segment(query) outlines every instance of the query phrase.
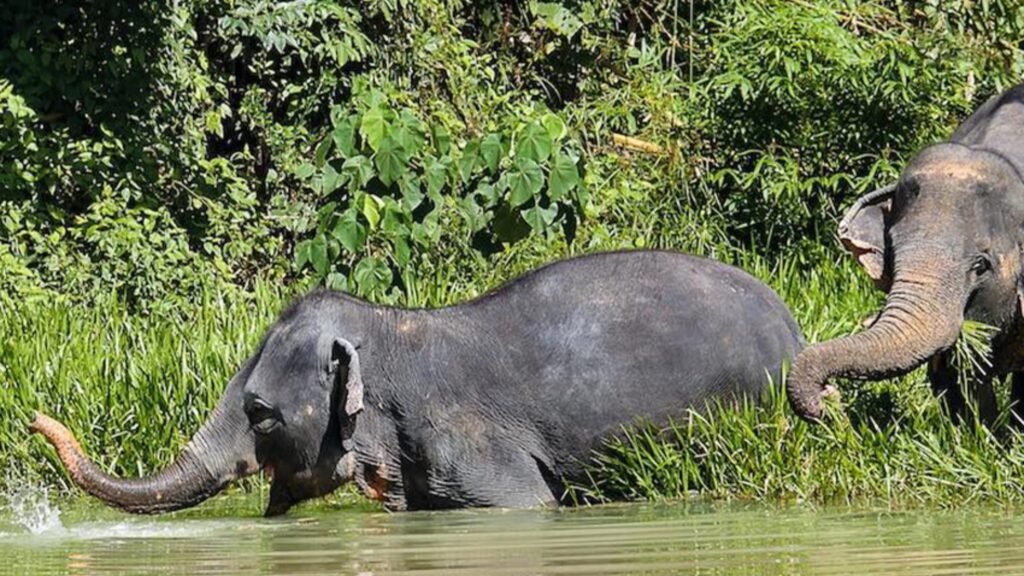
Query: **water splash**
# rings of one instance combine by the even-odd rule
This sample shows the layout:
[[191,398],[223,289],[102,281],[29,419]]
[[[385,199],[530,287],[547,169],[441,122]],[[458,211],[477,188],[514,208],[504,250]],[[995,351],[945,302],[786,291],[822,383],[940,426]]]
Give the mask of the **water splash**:
[[43,485],[23,482],[8,482],[8,486],[13,487],[5,495],[7,501],[5,508],[11,513],[13,522],[34,535],[47,534],[63,534],[65,530],[60,518],[60,511],[50,500],[50,490]]

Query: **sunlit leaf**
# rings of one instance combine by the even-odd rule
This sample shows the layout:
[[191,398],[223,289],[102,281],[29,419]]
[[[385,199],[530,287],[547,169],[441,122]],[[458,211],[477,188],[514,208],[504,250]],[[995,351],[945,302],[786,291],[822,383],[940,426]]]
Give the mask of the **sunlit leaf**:
[[336,224],[332,232],[332,236],[337,239],[348,252],[353,253],[358,253],[366,239],[367,235],[367,229],[359,220],[358,214],[354,209],[350,208],[342,216]]
[[367,144],[376,152],[387,134],[387,123],[383,112],[380,108],[374,107],[363,114],[360,132]]
[[354,276],[358,289],[359,295],[366,296],[387,288],[392,283],[392,273],[390,269],[384,261],[377,257],[368,257],[360,260],[356,265],[354,271]]
[[565,197],[579,182],[580,177],[577,165],[577,160],[561,151],[555,154],[551,165],[548,186],[548,190],[549,198],[553,201],[558,201]]
[[482,139],[479,146],[479,152],[489,170],[493,172],[497,170],[499,163],[505,152],[505,150],[500,134],[491,133]]
[[550,135],[546,129],[537,123],[532,123],[527,125],[519,135],[516,147],[516,157],[530,159],[536,162],[543,162],[550,156],[552,148],[552,140]]
[[535,196],[542,188],[544,179],[543,174],[538,164],[534,160],[523,158],[517,158],[512,168],[507,175],[509,188],[511,192],[510,199],[512,206],[519,206]]

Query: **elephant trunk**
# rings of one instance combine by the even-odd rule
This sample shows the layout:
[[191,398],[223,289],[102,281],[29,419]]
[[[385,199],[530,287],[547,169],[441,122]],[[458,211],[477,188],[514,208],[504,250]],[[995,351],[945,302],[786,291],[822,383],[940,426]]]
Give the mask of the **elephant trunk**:
[[[861,379],[879,379],[903,374],[917,367],[933,355],[954,345],[963,323],[963,296],[950,286],[949,279],[955,277],[951,258],[938,258],[933,254],[909,254],[897,261],[894,281],[883,311],[873,325],[864,332],[807,347],[796,359],[787,380],[787,393],[793,409],[802,417],[812,420],[820,419],[822,411],[821,397],[828,380],[834,376]],[[909,264],[900,267],[900,260]]]
[[151,476],[135,479],[119,479],[106,474],[87,457],[70,431],[58,421],[38,413],[30,426],[31,431],[42,434],[56,449],[71,478],[80,488],[110,505],[132,513],[151,514],[170,512],[196,505],[223,489],[232,480],[258,471],[253,434],[249,429],[240,398],[241,384],[234,381],[208,421],[191,440],[186,448],[169,467]]

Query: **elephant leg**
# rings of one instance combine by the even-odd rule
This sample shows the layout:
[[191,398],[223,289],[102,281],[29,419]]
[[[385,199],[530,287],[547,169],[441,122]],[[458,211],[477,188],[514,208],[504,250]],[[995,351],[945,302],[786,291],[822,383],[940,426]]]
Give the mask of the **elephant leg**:
[[998,416],[998,407],[993,384],[994,379],[991,375],[985,374],[974,379],[969,383],[970,389],[968,393],[970,401],[969,405],[976,408],[979,421],[984,425],[991,428]]
[[469,463],[462,470],[460,475],[464,490],[476,506],[507,508],[529,508],[557,506],[559,501],[557,490],[545,472],[546,468],[540,461],[522,449],[513,449],[516,453],[503,455],[499,458],[486,458],[481,461]]
[[1011,390],[1011,404],[1012,426],[1019,430],[1024,430],[1024,372],[1013,372],[1011,376],[1012,385]]
[[943,352],[932,357],[928,363],[927,374],[933,392],[940,401],[943,407],[955,423],[960,423],[965,415],[966,401],[958,382],[957,368],[954,364],[951,352]]
[[540,447],[540,442],[531,442],[521,434],[516,441],[510,440],[506,431],[489,429],[481,425],[483,419],[471,411],[467,410],[460,413],[459,418],[449,422],[448,428],[425,439],[422,444],[422,454],[417,458],[424,471],[423,485],[433,508],[473,507],[530,508],[558,505],[561,493],[560,482],[550,474],[544,458],[536,457],[530,447]]
[[956,424],[971,416],[976,409],[976,418],[985,426],[991,426],[997,418],[998,408],[993,386],[993,376],[987,372],[975,375],[966,385],[966,390],[961,388],[958,377],[960,368],[954,360],[952,352],[944,352],[933,357],[928,363],[928,376],[933,391],[940,399],[943,405]]

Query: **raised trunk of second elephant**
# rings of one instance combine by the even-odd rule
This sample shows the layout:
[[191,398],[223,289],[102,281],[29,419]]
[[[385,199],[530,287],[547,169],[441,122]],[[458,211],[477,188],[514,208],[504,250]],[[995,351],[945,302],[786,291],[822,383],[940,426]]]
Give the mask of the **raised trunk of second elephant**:
[[816,419],[821,416],[821,393],[828,380],[834,376],[860,379],[877,379],[899,375],[914,369],[936,353],[953,346],[963,321],[961,296],[943,280],[956,272],[942,269],[935,263],[944,261],[931,255],[911,255],[904,257],[896,268],[895,279],[883,310],[875,323],[867,331],[808,347],[797,358],[788,379],[787,389],[792,406],[801,416]]

